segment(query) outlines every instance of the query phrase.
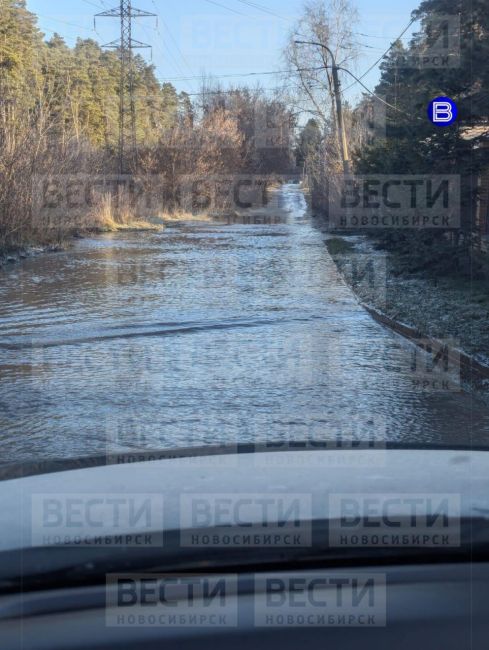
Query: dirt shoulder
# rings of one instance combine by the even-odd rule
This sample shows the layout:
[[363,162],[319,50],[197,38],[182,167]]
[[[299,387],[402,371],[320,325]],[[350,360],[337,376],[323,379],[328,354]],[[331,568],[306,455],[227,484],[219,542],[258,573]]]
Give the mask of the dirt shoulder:
[[447,343],[451,349],[459,351],[462,367],[466,369],[464,378],[485,401],[489,401],[489,287],[486,282],[454,277],[433,278],[421,273],[407,273],[394,254],[376,248],[374,242],[362,236],[350,236],[337,237],[328,236],[326,244],[339,269],[360,300],[377,320],[407,338],[429,338]]

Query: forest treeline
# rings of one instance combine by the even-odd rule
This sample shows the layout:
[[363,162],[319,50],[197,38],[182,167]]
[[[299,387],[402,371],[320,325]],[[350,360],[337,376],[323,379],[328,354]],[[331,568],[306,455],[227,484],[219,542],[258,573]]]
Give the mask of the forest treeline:
[[[58,219],[55,226],[41,214],[33,194],[38,187],[36,179],[65,178],[71,174],[96,176],[115,174],[119,171],[117,150],[119,131],[120,64],[118,51],[104,50],[92,39],[79,39],[72,48],[56,33],[48,40],[38,27],[36,16],[28,11],[25,0],[0,0],[0,248],[4,249],[61,239],[73,229],[103,225],[100,221],[145,216],[116,213],[110,196],[100,197],[100,205],[77,213],[75,224],[72,218]],[[214,84],[205,82],[196,102],[186,93],[178,93],[171,83],[160,83],[155,74],[155,68],[138,55],[132,60],[138,156],[128,155],[126,171],[136,177],[160,177],[162,210],[178,210],[179,181],[184,175],[205,176],[226,173],[258,173],[288,170],[294,163],[291,152],[291,115],[280,99],[271,99],[259,90],[239,89],[222,91]],[[275,142],[263,142],[257,135],[257,126],[264,124]]]
[[[39,179],[54,178],[116,176],[119,170],[118,154],[120,77],[119,52],[104,49],[92,39],[80,39],[70,48],[58,34],[46,39],[23,0],[0,0],[0,248],[4,249],[61,239],[74,230],[107,226],[136,219],[195,209],[191,201],[182,201],[182,189],[189,178],[208,179],[244,174],[287,174],[300,168],[306,177],[314,210],[328,214],[331,181],[343,172],[338,142],[335,104],[329,55],[314,43],[325,43],[346,68],[357,69],[361,60],[357,31],[357,14],[352,0],[308,0],[294,31],[310,43],[298,45],[292,35],[285,51],[287,97],[245,87],[221,89],[215,81],[202,79],[198,95],[178,93],[170,83],[160,83],[153,67],[138,55],[133,60],[137,155],[128,150],[124,169],[141,183],[144,193],[158,196],[145,213],[110,193],[100,195],[79,211],[58,215],[54,223],[39,208]],[[358,105],[350,105],[343,95],[344,113],[354,174],[457,174],[461,180],[461,221],[459,230],[404,229],[376,231],[375,236],[403,257],[407,268],[431,267],[442,272],[486,272],[480,255],[488,238],[489,202],[481,202],[489,167],[489,7],[486,0],[424,0],[412,14],[418,27],[413,36],[396,41],[380,62],[380,80],[374,90],[376,98],[366,92]],[[430,124],[425,111],[431,99],[448,94],[460,107],[457,125],[444,129]],[[449,38],[448,55],[454,59],[441,65],[420,65],[416,59],[439,37]],[[448,18],[448,33],[432,34],[437,17]],[[226,209],[226,199],[218,186],[212,207]],[[345,73],[342,85],[354,83]]]
[[[489,278],[487,255],[481,255],[489,237],[488,188],[489,168],[489,5],[486,0],[424,0],[412,14],[417,30],[411,37],[395,41],[380,63],[380,79],[373,91],[386,105],[366,92],[358,106],[344,106],[354,173],[360,175],[457,174],[461,178],[460,229],[448,232],[430,229],[388,229],[371,233],[386,247],[398,253],[409,270],[429,269],[435,273],[471,274]],[[328,212],[328,191],[332,177],[341,172],[341,158],[339,154],[333,110],[324,115],[317,109],[300,135],[299,146],[300,156],[308,177],[313,206],[319,211]],[[331,14],[323,14],[323,2],[313,2],[305,14],[301,31],[316,41],[321,37],[334,48]],[[427,107],[432,99],[447,95],[458,105],[458,120],[452,127],[439,128],[427,119]],[[333,0],[332,4],[340,8],[342,19],[337,20],[343,40],[354,41],[354,7],[346,0]],[[297,62],[304,68],[313,61],[301,59]],[[365,128],[369,121],[362,118],[370,112],[371,130]],[[350,85],[353,79],[345,75],[343,84]],[[353,60],[356,52],[352,49],[348,52]],[[328,78],[323,87],[328,90]]]

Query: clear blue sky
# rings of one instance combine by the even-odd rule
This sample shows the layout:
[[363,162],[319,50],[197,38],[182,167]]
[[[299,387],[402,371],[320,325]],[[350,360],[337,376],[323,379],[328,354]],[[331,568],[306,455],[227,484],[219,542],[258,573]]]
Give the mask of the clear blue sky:
[[[133,0],[134,7],[158,14],[158,19],[147,18],[136,21],[133,38],[153,45],[153,59],[159,80],[169,80],[180,90],[197,93],[200,80],[181,78],[198,77],[205,73],[217,76],[241,73],[283,70],[280,53],[290,29],[301,12],[304,0],[249,0],[262,9],[254,8],[239,0]],[[118,5],[118,0],[27,0],[28,8],[39,16],[39,26],[48,37],[55,31],[62,35],[71,46],[78,36],[93,38],[102,44],[118,38],[118,23],[116,19],[98,18],[94,32],[93,14]],[[358,40],[363,48],[357,71],[361,73],[370,66],[409,23],[411,11],[419,4],[418,0],[355,0],[360,16]],[[228,82],[255,83],[258,79],[264,87],[273,87],[277,82],[272,76],[221,78],[224,85]],[[372,89],[378,79],[378,70],[374,69],[363,81]]]

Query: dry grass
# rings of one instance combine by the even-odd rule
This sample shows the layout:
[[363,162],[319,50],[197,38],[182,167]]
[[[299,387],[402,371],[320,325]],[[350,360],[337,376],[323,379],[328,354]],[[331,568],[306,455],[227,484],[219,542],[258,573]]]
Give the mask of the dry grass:
[[163,220],[159,217],[140,219],[133,214],[127,201],[120,200],[117,206],[114,203],[113,197],[109,194],[105,194],[100,200],[98,205],[90,214],[88,220],[89,228],[105,232],[132,231],[139,231],[143,230],[154,231],[159,231],[164,229],[164,225]]
[[197,221],[208,222],[214,219],[210,214],[204,213],[192,214],[194,213],[183,211],[176,211],[170,213],[166,212],[162,212],[157,216],[165,222],[193,221]]

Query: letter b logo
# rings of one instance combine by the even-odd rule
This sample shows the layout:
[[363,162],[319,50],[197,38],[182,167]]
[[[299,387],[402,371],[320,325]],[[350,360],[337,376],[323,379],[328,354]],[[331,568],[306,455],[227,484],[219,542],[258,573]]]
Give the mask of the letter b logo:
[[428,117],[432,123],[438,126],[449,126],[457,119],[457,106],[449,97],[440,96],[431,101],[428,107]]

